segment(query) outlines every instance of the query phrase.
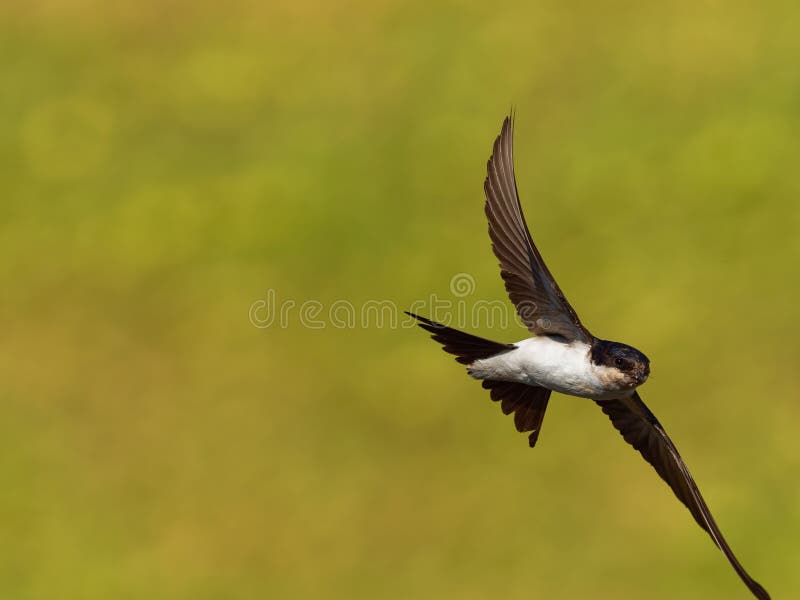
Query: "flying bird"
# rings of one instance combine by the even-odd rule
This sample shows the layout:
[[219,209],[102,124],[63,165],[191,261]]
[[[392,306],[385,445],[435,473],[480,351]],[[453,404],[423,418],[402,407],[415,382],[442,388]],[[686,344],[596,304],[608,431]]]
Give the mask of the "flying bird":
[[594,400],[623,437],[656,471],[724,554],[739,576],[757,599],[770,600],[767,591],[747,573],[724,538],[686,465],[661,424],[640,398],[637,388],[647,380],[650,372],[649,359],[640,351],[626,344],[597,338],[583,325],[547,267],[529,232],[518,196],[513,163],[513,114],[505,119],[488,163],[484,189],[486,198],[485,209],[493,251],[498,260],[506,290],[520,318],[532,336],[515,343],[499,343],[457,330],[412,313],[407,313],[466,368],[469,375],[479,380],[506,414],[513,413],[517,431],[528,433],[531,448],[537,443],[551,391]]

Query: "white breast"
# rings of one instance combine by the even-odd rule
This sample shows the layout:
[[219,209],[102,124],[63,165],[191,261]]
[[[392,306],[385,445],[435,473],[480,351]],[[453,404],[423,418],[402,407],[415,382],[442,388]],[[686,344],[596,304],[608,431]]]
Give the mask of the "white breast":
[[476,361],[469,366],[469,374],[480,379],[494,379],[506,381],[514,381],[543,387],[565,394],[595,399],[605,399],[620,396],[620,383],[617,370],[594,365],[590,361],[590,345],[580,342],[564,342],[545,336],[527,338],[516,344],[517,349],[490,358]]

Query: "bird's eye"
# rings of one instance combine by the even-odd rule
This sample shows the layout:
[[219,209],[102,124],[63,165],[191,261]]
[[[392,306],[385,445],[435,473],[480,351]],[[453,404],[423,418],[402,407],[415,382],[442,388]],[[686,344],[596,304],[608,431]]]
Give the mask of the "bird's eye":
[[624,366],[624,360],[621,358],[615,358],[614,362],[616,367],[621,368]]

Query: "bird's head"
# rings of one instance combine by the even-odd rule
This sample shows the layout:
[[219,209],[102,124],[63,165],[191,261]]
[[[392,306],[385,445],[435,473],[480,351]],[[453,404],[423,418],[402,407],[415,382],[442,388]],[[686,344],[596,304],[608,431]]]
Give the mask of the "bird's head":
[[608,377],[622,389],[634,389],[646,381],[650,373],[650,361],[642,352],[630,346],[621,343],[603,340],[597,340],[592,347],[591,354],[592,363],[607,373]]

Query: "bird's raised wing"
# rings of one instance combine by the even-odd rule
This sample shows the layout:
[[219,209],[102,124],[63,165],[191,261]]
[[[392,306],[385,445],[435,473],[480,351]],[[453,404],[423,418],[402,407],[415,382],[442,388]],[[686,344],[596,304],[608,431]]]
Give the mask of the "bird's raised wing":
[[513,117],[506,117],[500,134],[494,143],[493,154],[487,163],[487,176],[484,186],[486,197],[485,211],[488,221],[493,250],[500,263],[501,273],[507,292],[521,319],[531,333],[539,335],[559,335],[569,339],[590,343],[592,336],[581,323],[577,315],[564,296],[534,244],[526,224],[519,201],[513,166]]
[[699,525],[708,532],[714,542],[725,555],[737,573],[758,600],[769,600],[769,595],[763,587],[750,577],[739,562],[726,542],[687,467],[670,439],[657,419],[642,401],[636,391],[631,397],[606,401],[596,401],[626,441],[636,449],[655,469],[660,476],[671,488],[677,497],[689,510]]

